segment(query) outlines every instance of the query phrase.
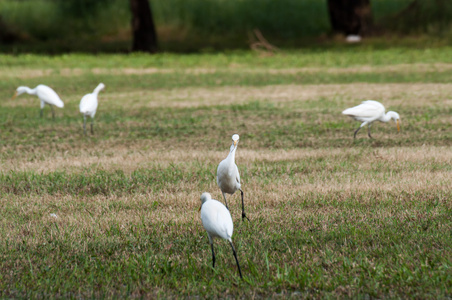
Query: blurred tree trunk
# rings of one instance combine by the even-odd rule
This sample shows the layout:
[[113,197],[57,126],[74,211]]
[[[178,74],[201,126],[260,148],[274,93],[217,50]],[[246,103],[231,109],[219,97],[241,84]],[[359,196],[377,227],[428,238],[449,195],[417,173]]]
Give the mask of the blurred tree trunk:
[[132,15],[132,22],[133,40],[132,51],[140,51],[154,53],[158,50],[157,43],[157,38],[153,19],[150,6],[148,0],[130,0],[131,9]]
[[370,32],[372,25],[372,16],[370,0],[328,0],[328,4],[330,19],[333,31],[343,33],[346,35],[365,35]]
[[12,43],[19,39],[19,36],[3,21],[1,15],[0,18],[0,42],[1,44],[5,44]]

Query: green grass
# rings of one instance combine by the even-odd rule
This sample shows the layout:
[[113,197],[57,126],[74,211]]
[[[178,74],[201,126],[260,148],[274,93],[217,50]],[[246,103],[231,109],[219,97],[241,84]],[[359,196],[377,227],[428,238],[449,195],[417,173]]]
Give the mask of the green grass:
[[358,45],[344,45],[340,47],[331,48],[313,47],[308,49],[287,51],[268,57],[263,57],[249,51],[231,51],[208,54],[182,54],[163,53],[151,55],[136,53],[126,55],[116,54],[91,55],[87,54],[39,55],[31,54],[9,55],[1,54],[0,58],[4,68],[24,69],[50,69],[57,72],[62,68],[79,68],[83,70],[93,68],[147,68],[151,67],[160,68],[181,68],[181,72],[186,68],[195,67],[200,68],[204,67],[237,70],[241,68],[257,68],[268,67],[276,69],[302,67],[319,67],[342,68],[365,65],[378,66],[385,66],[397,64],[426,63],[451,63],[452,47],[432,47],[428,44],[422,47],[402,46],[391,47],[368,44]]
[[[446,298],[452,296],[452,209],[450,188],[452,131],[452,110],[449,85],[450,47],[411,49],[404,47],[385,49],[360,46],[334,49],[284,52],[272,57],[261,57],[247,52],[183,55],[82,55],[41,56],[37,55],[0,56],[4,68],[0,72],[0,225],[0,298],[137,298],[239,297],[374,298]],[[244,277],[240,280],[230,248],[225,241],[216,240],[217,266],[212,268],[208,240],[198,214],[201,193],[208,190],[215,199],[223,199],[215,181],[216,166],[226,156],[232,133],[241,134],[236,159],[241,175],[247,213],[253,223],[241,222],[239,194],[227,197],[235,227],[233,238]],[[403,128],[399,134],[393,123],[372,126],[374,140],[368,139],[364,128],[355,142],[352,137],[358,123],[342,115],[341,111],[369,97],[382,101],[387,108],[400,113]],[[65,102],[65,108],[57,110],[53,121],[47,107],[43,119],[39,118],[39,102],[34,96],[22,95],[14,100],[9,100],[18,85],[34,86],[43,82],[55,88]],[[101,80],[107,87],[100,94],[94,135],[82,136],[82,119],[77,110],[81,97],[92,90]],[[122,69],[139,69],[156,68],[153,74],[117,73]],[[96,73],[95,68],[106,68],[105,72]],[[32,72],[51,70],[43,75]],[[211,73],[195,72],[212,69]]]

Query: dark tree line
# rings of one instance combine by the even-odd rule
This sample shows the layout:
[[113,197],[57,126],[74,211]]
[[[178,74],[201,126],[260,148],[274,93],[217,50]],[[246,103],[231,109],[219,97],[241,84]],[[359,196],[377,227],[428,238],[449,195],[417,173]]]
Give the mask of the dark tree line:
[[130,3],[132,15],[132,24],[131,24],[133,35],[133,40],[132,51],[140,51],[153,53],[157,51],[157,37],[155,27],[151,10],[148,0],[130,0]]
[[[371,0],[328,0],[328,9],[332,30],[347,35],[367,35],[372,31],[373,23],[371,5]],[[132,15],[131,25],[133,36],[132,51],[139,51],[153,53],[158,50],[157,37],[155,26],[150,4],[150,0],[130,0],[130,7]],[[13,42],[19,38],[18,34],[11,30],[2,20],[0,15],[0,43],[4,43]],[[439,7],[449,0],[435,0]],[[418,5],[419,0],[414,0],[408,8]],[[85,0],[88,1],[98,1],[96,0]]]
[[372,17],[370,0],[328,0],[328,7],[330,18],[330,20],[333,31],[342,33],[346,35],[365,35],[370,32],[372,25]]

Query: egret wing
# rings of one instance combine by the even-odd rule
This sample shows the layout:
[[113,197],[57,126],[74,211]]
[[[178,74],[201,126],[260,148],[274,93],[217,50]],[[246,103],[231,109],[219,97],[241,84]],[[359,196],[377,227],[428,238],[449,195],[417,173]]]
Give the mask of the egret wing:
[[96,111],[98,103],[97,102],[97,98],[92,94],[87,94],[81,99],[80,106],[80,112],[84,114],[91,114]]
[[37,88],[37,96],[43,101],[48,104],[54,105],[61,108],[65,106],[63,102],[54,90],[49,87],[45,85],[38,85]]
[[349,116],[354,117],[360,120],[367,121],[378,119],[382,115],[384,114],[385,110],[384,106],[380,103],[376,101],[370,100],[366,100],[368,101],[363,101],[360,105],[344,110],[342,113]]
[[236,180],[240,186],[240,176],[237,165],[235,165],[236,173]]
[[201,217],[204,228],[213,236],[217,236],[226,239],[230,238],[232,235],[233,226],[232,223],[232,219],[228,210],[223,204],[216,200],[211,200],[205,203],[204,203],[201,209]]
[[233,223],[232,218],[228,210],[227,210],[225,206],[224,209],[218,210],[217,215],[217,219],[219,226],[218,230],[222,233],[221,237],[228,239],[232,237],[233,229]]

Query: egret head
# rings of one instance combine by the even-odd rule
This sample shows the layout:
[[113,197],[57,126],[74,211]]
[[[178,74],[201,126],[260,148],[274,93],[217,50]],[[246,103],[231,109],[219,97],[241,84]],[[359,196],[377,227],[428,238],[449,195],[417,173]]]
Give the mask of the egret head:
[[391,111],[390,111],[386,114],[388,115],[396,122],[397,126],[398,133],[400,130],[400,116],[397,112]]
[[13,95],[12,100],[14,100],[17,96],[22,94],[26,92],[29,88],[24,86],[19,86],[16,90],[15,94]]
[[239,136],[238,134],[234,134],[232,137],[233,145],[235,146],[237,145],[239,140]]
[[211,196],[210,193],[206,192],[204,192],[201,196],[201,202],[203,205],[206,201],[211,200]]
[[200,211],[202,207],[202,206],[206,201],[211,200],[211,196],[210,193],[204,192],[201,196],[201,205],[198,211]]

